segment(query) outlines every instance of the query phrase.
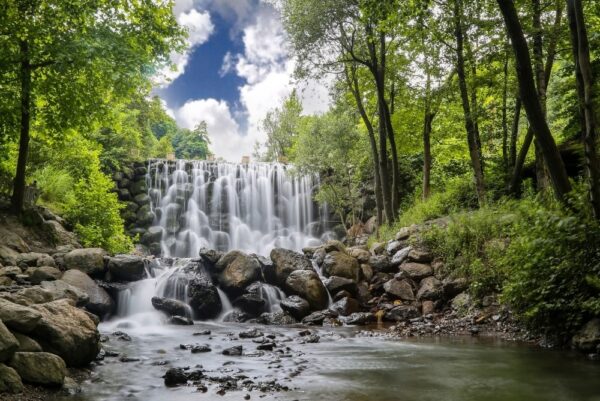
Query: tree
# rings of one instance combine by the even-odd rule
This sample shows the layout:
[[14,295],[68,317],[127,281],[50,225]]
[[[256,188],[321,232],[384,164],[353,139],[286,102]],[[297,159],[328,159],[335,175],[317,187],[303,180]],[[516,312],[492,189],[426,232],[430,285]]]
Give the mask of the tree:
[[512,0],[496,0],[502,13],[515,55],[515,60],[521,100],[526,111],[529,122],[532,127],[545,159],[557,198],[564,201],[567,193],[571,191],[571,187],[564,164],[548,125],[546,119],[534,81],[534,76],[528,47],[515,6]]
[[5,125],[0,131],[16,135],[17,127],[12,124],[19,122],[19,152],[12,198],[13,209],[19,213],[23,206],[27,159],[32,128],[47,135],[58,137],[68,128],[89,127],[92,122],[107,111],[114,102],[124,98],[140,87],[147,85],[155,66],[167,63],[169,54],[182,43],[183,33],[172,13],[172,3],[147,0],[116,4],[111,1],[82,2],[77,0],[6,0],[0,10],[0,80],[11,83],[7,93],[18,93],[18,101],[8,105],[6,112],[19,116],[1,120]]
[[186,159],[205,159],[210,153],[208,149],[209,138],[208,138],[207,125],[205,121],[201,121],[193,130],[183,129],[179,129],[173,137],[171,141],[177,158]]
[[267,139],[264,145],[265,148],[263,156],[259,152],[255,152],[258,157],[265,161],[274,161],[283,160],[289,156],[289,151],[295,136],[297,135],[298,125],[302,111],[302,106],[295,90],[284,100],[282,107],[269,111],[262,122],[262,130],[266,133]]

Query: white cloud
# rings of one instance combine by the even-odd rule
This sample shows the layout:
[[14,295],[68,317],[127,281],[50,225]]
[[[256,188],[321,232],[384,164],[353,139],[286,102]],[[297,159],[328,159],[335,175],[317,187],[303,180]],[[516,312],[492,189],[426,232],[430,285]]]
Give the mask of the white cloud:
[[235,56],[233,56],[231,52],[227,51],[224,57],[222,65],[219,71],[219,76],[222,77],[232,71],[234,62],[235,60]]

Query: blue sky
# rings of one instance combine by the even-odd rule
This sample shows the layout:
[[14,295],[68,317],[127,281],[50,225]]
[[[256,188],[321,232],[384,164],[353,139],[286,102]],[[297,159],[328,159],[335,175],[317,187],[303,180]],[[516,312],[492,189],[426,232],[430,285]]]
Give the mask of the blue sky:
[[206,121],[211,142],[211,149],[216,155],[231,161],[239,161],[242,155],[251,155],[255,142],[264,143],[265,137],[260,128],[260,123],[268,111],[278,106],[294,87],[308,88],[299,92],[306,114],[322,112],[328,108],[328,91],[325,84],[314,81],[297,84],[293,79],[294,60],[288,56],[288,44],[278,12],[270,5],[260,0],[176,0],[174,12],[179,23],[189,30],[188,48],[183,54],[173,54],[171,58],[176,67],[175,71],[164,71],[165,78],[153,91],[162,98],[168,111],[182,127],[192,128],[201,121]]

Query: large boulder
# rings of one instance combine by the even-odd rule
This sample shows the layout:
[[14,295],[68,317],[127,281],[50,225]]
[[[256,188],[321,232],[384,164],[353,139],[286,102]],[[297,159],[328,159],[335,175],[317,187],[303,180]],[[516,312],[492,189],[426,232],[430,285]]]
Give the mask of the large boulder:
[[288,297],[280,303],[281,308],[288,313],[298,320],[301,320],[310,313],[310,306],[308,302],[304,299],[296,295],[293,295]]
[[65,362],[58,356],[54,354],[45,352],[16,352],[9,364],[19,375],[23,381],[34,384],[39,384],[49,386],[62,386],[67,372]]
[[17,350],[19,346],[19,342],[14,336],[0,320],[0,362],[10,359]]
[[270,252],[270,257],[275,267],[275,272],[278,284],[283,285],[286,281],[288,277],[293,271],[302,270],[313,270],[311,261],[304,255],[287,249],[279,248],[275,248]]
[[36,327],[42,317],[40,313],[31,308],[5,300],[0,298],[0,320],[10,329],[24,333],[29,333]]
[[43,281],[50,281],[60,279],[63,273],[55,267],[47,266],[43,266],[39,267],[31,267],[30,274],[30,282],[33,284],[39,284]]
[[90,314],[72,305],[70,300],[58,300],[47,303],[32,306],[32,308],[41,313],[42,318],[30,335],[40,344],[45,351],[53,353],[59,356],[66,362],[68,366],[79,367],[85,366],[95,359],[100,349],[100,337],[97,327],[97,323]]
[[403,271],[407,273],[409,277],[417,281],[429,276],[433,275],[433,271],[432,267],[428,264],[417,263],[409,262],[410,263],[405,263],[400,266],[401,271]]
[[19,345],[18,352],[39,352],[43,351],[39,343],[30,337],[23,334],[17,332],[13,332],[13,334],[18,341]]
[[329,309],[330,310],[341,316],[348,316],[359,311],[360,310],[360,306],[357,300],[353,298],[348,297],[344,297],[337,301],[330,306]]
[[374,270],[378,272],[389,272],[394,270],[393,266],[391,265],[390,258],[383,254],[379,255],[374,255],[369,258],[368,264],[373,267]]
[[63,259],[66,269],[76,269],[84,272],[90,276],[100,278],[104,275],[105,270],[104,257],[106,256],[106,252],[100,248],[83,248],[81,249],[76,249],[65,254]]
[[443,294],[443,287],[441,282],[435,277],[431,276],[423,279],[420,284],[420,287],[417,293],[417,300],[431,300],[435,301],[441,298]]
[[222,308],[222,304],[217,289],[209,280],[202,276],[198,276],[189,281],[188,288],[188,294],[189,303],[193,311],[196,318],[201,319],[210,319],[218,316]]
[[260,293],[247,293],[249,294],[244,294],[236,298],[232,303],[234,307],[238,308],[245,313],[252,316],[258,316],[264,311],[266,303],[262,297]]
[[347,253],[351,256],[355,258],[360,262],[358,263],[367,263],[371,255],[369,251],[361,247],[349,247],[351,248],[347,248]]
[[286,287],[290,293],[298,295],[307,300],[312,310],[319,310],[327,307],[328,299],[328,294],[326,289],[316,272],[309,270],[295,270],[289,274],[286,280]]
[[415,301],[415,296],[411,284],[406,280],[398,280],[394,278],[386,282],[383,286],[384,290],[389,294],[397,298],[408,301]]
[[325,282],[326,287],[330,294],[336,294],[340,291],[347,291],[353,295],[356,295],[358,291],[356,282],[351,279],[343,277],[335,276],[330,276]]
[[582,351],[587,352],[598,352],[598,348],[600,345],[600,318],[596,318],[591,320],[586,324],[582,328],[572,339],[572,345],[576,348]]
[[223,269],[219,277],[219,281],[223,289],[227,292],[233,294],[241,294],[246,286],[260,278],[261,272],[261,266],[259,262],[255,257],[247,255],[238,251],[232,251],[222,257],[217,264],[218,269],[224,260],[228,263]]
[[12,368],[4,364],[0,363],[0,393],[7,393],[12,394],[21,393],[24,388],[20,377],[16,371]]
[[412,248],[411,246],[407,246],[396,251],[393,255],[390,262],[393,266],[398,266],[406,260]]
[[161,297],[152,297],[151,302],[154,308],[165,313],[169,316],[186,316],[189,314],[190,308],[188,305],[181,301],[173,299]]
[[117,281],[136,281],[145,277],[145,266],[144,261],[140,256],[124,254],[122,255],[117,255],[108,259],[108,269],[113,279]]
[[101,317],[111,313],[114,309],[115,305],[114,302],[107,292],[86,274],[78,270],[68,270],[63,275],[61,280],[87,294],[89,300],[88,301],[85,306],[87,310]]
[[48,291],[52,294],[52,300],[69,299],[73,301],[77,306],[85,306],[89,301],[89,296],[84,292],[78,288],[73,286],[62,280],[56,280],[54,281],[44,281],[40,284],[42,288]]
[[384,314],[384,318],[389,321],[399,322],[400,321],[406,321],[420,316],[419,310],[414,306],[401,305],[394,307],[388,311]]
[[337,276],[347,278],[357,282],[359,281],[360,270],[360,266],[357,259],[343,252],[333,251],[328,253],[323,262],[323,270],[325,275],[330,276]]

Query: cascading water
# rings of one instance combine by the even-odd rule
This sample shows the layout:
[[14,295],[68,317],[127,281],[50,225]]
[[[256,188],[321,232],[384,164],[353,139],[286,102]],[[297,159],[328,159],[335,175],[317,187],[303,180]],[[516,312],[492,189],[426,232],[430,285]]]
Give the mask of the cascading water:
[[313,192],[319,183],[318,176],[297,176],[290,174],[286,165],[264,163],[236,164],[221,162],[152,160],[149,165],[147,178],[152,209],[155,214],[155,224],[162,229],[161,252],[164,257],[197,257],[200,249],[204,247],[224,251],[235,249],[266,256],[274,246],[298,250],[303,247],[318,244],[329,235],[326,231],[327,208],[318,208],[313,199]]

